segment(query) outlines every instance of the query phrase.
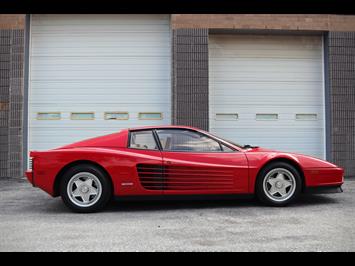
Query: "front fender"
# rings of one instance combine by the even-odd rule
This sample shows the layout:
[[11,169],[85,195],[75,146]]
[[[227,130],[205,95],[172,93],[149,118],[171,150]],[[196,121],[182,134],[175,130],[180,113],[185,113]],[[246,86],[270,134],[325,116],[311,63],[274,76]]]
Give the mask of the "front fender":
[[303,168],[301,167],[299,159],[294,155],[292,154],[287,153],[271,152],[253,152],[251,153],[246,153],[249,165],[249,193],[254,193],[255,191],[255,185],[257,177],[261,169],[267,165],[267,164],[278,160],[287,161],[291,163],[296,166],[303,172]]

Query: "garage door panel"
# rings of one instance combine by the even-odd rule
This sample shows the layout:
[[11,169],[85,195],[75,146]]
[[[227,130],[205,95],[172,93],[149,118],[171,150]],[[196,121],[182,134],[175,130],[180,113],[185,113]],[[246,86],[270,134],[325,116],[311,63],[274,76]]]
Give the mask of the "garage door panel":
[[[82,104],[96,104],[99,100],[103,104],[113,104],[117,106],[121,104],[146,104],[148,100],[152,104],[160,104],[169,103],[170,99],[170,95],[159,95],[159,97],[153,94],[148,94],[142,93],[139,98],[134,92],[129,94],[125,94],[125,98],[122,98],[122,95],[116,94],[110,94],[110,98],[107,98],[106,92],[98,93],[91,93],[87,92],[79,97]],[[73,109],[73,96],[67,95],[59,94],[55,96],[42,94],[41,96],[42,98],[32,102],[35,104],[41,104],[39,103],[48,104],[55,104],[61,101],[59,106],[63,106],[65,104],[69,104]]]
[[214,71],[213,76],[211,76],[212,79],[224,72],[225,67],[235,68],[234,69],[235,73],[239,73],[243,74],[248,73],[251,71],[253,72],[262,74],[263,73],[267,74],[276,73],[292,72],[296,74],[307,74],[305,73],[313,74],[317,74],[322,71],[313,67],[315,66],[310,66],[305,63],[301,64],[290,65],[288,62],[288,66],[269,64],[255,65],[251,64],[247,65],[228,65],[230,64],[216,66]]
[[[42,32],[37,33],[32,33],[32,35],[37,38],[31,42],[37,49],[49,47],[81,47],[79,46],[88,47],[113,47],[111,46],[119,47],[130,46],[139,47],[154,46],[158,46],[165,47],[161,44],[170,40],[169,36],[164,36],[158,32],[155,34],[151,32],[149,33],[145,32],[141,34],[133,33],[126,32],[114,35],[106,36],[108,34],[101,33],[104,37],[105,35],[105,40],[97,38],[100,33],[95,34],[97,36],[93,36],[88,34],[72,34],[68,33],[64,34],[52,34],[56,37],[55,39],[44,37]],[[144,43],[140,42],[142,38],[143,35],[145,39]],[[113,43],[109,45],[107,42]],[[46,34],[50,36],[50,33]]]
[[133,14],[119,14],[121,20],[116,20],[118,15],[112,14],[107,14],[103,17],[102,15],[98,14],[94,14],[90,15],[90,17],[84,14],[75,14],[75,17],[71,14],[44,14],[42,15],[37,15],[36,20],[31,23],[34,25],[42,24],[44,23],[47,25],[73,25],[78,24],[80,25],[85,24],[106,25],[109,20],[111,24],[121,24],[125,25],[126,23],[135,24],[145,24],[168,23],[166,20],[167,15],[156,16],[152,16],[148,14],[139,14],[141,15]]
[[[85,62],[78,62],[77,59],[75,63],[74,61],[64,64],[43,64],[39,63],[35,65],[32,69],[33,72],[39,71],[48,73],[53,74],[60,72],[65,72],[69,71],[77,73],[83,72],[82,66],[74,64],[81,63],[79,64],[88,63],[88,64],[85,68],[85,72],[98,72],[121,71],[133,71],[134,73],[138,73],[143,74],[141,73],[147,71],[153,73],[159,71],[165,71],[166,64],[162,63],[160,59],[156,64],[152,63],[148,64],[143,64],[138,58],[132,62],[119,62],[115,64],[114,63],[110,64],[106,64],[104,59],[101,63],[92,64],[94,63],[89,61]],[[136,63],[140,63],[139,65]]]
[[311,59],[303,58],[283,58],[285,59],[277,58],[239,58],[237,62],[232,60],[227,62],[222,56],[217,58],[211,58],[210,62],[214,64],[216,68],[221,66],[236,67],[242,70],[241,64],[246,67],[263,67],[278,64],[275,66],[290,67],[296,67],[298,66],[307,67],[312,70],[314,70],[311,66],[315,67],[322,61],[318,57],[317,59],[309,58]]
[[269,82],[259,82],[251,81],[253,82],[237,81],[236,82],[220,81],[219,79],[209,80],[215,85],[214,90],[209,93],[214,94],[212,95],[224,94],[226,89],[230,95],[246,95],[255,96],[255,94],[265,94],[269,95],[274,94],[278,95],[282,94],[291,96],[292,95],[298,95],[301,93],[304,95],[319,95],[319,91],[315,90],[309,90],[309,86],[322,86],[322,82],[313,81],[309,82],[300,82],[302,81],[294,82],[283,82],[279,81]]
[[214,79],[219,79],[223,78],[226,81],[232,82],[241,80],[248,81],[277,81],[283,82],[287,81],[291,82],[295,80],[306,81],[323,81],[319,76],[320,72],[311,73],[305,72],[285,72],[287,73],[279,72],[274,72],[266,70],[262,71],[257,70],[253,73],[247,72],[241,72],[227,73],[223,71],[219,71],[215,72],[211,79],[212,83]]
[[287,119],[280,117],[283,121],[281,122],[279,121],[270,123],[270,121],[258,121],[254,123],[251,123],[252,120],[255,120],[255,117],[250,117],[250,119],[245,118],[244,121],[238,120],[234,123],[230,121],[214,121],[215,127],[211,129],[226,129],[234,131],[241,129],[251,129],[255,130],[270,129],[268,128],[275,129],[283,129],[290,130],[290,127],[296,127],[299,129],[308,129],[311,125],[313,129],[323,129],[323,121],[320,120],[316,121],[295,121],[295,119]]
[[[31,19],[30,79],[29,112],[29,149],[49,149],[83,139],[114,132],[124,128],[137,126],[150,125],[170,124],[171,120],[170,106],[171,96],[171,47],[170,24],[169,15],[33,15]],[[105,120],[105,112],[119,112],[128,113],[128,120],[126,115],[123,120]],[[95,116],[90,120],[72,120],[71,112],[85,113],[92,112]],[[52,113],[60,112],[61,116],[59,120],[42,119],[38,119],[38,113]],[[142,120],[139,116],[139,112],[157,114],[161,119]]]
[[[160,75],[165,73],[167,76],[170,72],[165,69],[161,69],[159,72],[159,69],[148,69],[145,71],[140,71],[125,69],[119,70],[115,69],[105,70],[97,69],[99,70],[92,70],[78,71],[80,70],[72,71],[36,71],[32,76],[34,81],[39,79],[44,80],[55,80],[86,79],[90,80],[101,79],[112,79],[116,80],[121,78],[122,79],[141,79],[160,80],[162,76]],[[168,81],[168,78],[165,78],[164,80]]]
[[[80,47],[81,44],[84,48],[91,47],[98,47],[102,48],[107,47],[139,47],[143,48],[146,47],[164,47],[162,43],[170,41],[170,36],[165,35],[160,32],[143,32],[137,33],[123,32],[112,34],[114,33],[100,32],[90,32],[83,34],[84,33],[52,32],[46,32],[47,37],[43,36],[43,33],[35,33],[31,32],[31,35],[37,39],[31,41],[31,45],[36,45],[35,49],[40,52],[39,48],[51,48]],[[107,41],[112,44],[108,46]],[[144,38],[144,42],[140,42]]]
[[257,145],[275,149],[308,154],[324,158],[324,119],[322,53],[322,39],[318,36],[228,35],[211,35],[209,42],[209,93],[210,115],[210,130],[214,133],[238,143]]
[[279,35],[252,35],[253,41],[252,43],[248,37],[248,35],[216,35],[212,37],[219,37],[220,43],[212,42],[210,43],[212,47],[217,47],[227,49],[229,50],[234,49],[243,49],[258,50],[262,49],[265,50],[284,50],[282,49],[296,50],[305,49],[303,50],[311,49],[315,50],[322,47],[322,43],[319,36],[315,36]]
[[35,116],[37,112],[49,112],[54,110],[64,112],[84,112],[93,109],[89,107],[95,107],[95,111],[100,112],[114,110],[132,112],[152,112],[157,110],[157,107],[165,110],[162,111],[165,113],[170,113],[170,108],[164,109],[167,106],[170,106],[170,102],[161,103],[159,106],[155,103],[145,103],[144,105],[141,103],[132,103],[128,104],[127,102],[120,104],[116,104],[113,100],[110,104],[104,103],[98,103],[92,100],[91,103],[82,103],[84,102],[76,103],[74,107],[73,102],[69,103],[57,103],[59,102],[47,104],[45,106],[42,104],[35,104],[31,105],[31,115]]
[[53,55],[47,56],[32,56],[31,61],[33,66],[33,70],[42,70],[42,68],[50,67],[54,67],[58,66],[60,68],[66,67],[70,67],[76,69],[82,64],[86,64],[86,67],[107,66],[119,67],[124,66],[130,67],[133,66],[137,66],[137,61],[144,66],[166,66],[166,62],[170,61],[170,56],[162,56],[158,57],[150,56],[134,56],[124,57],[126,56],[119,57],[115,54],[108,57],[102,57],[98,56],[94,57],[92,55],[83,57],[78,56],[64,57],[57,56]]
[[[247,96],[242,96],[238,95],[238,101],[242,102],[253,101],[253,104],[259,104],[263,105],[266,101],[270,104],[275,103],[273,104],[292,105],[296,102],[302,102],[304,106],[305,105],[309,105],[318,100],[319,96],[318,95],[314,96],[309,96],[306,98],[302,96],[298,95],[293,95],[293,96],[283,100],[281,104],[277,99],[274,98],[279,96],[281,95],[267,95],[259,94],[259,97],[263,96],[262,99],[258,98],[259,99],[254,99],[253,97]],[[235,104],[235,100],[234,100],[229,96],[231,95],[213,95],[217,102],[218,101],[224,102],[226,105],[229,104]]]
[[86,33],[99,32],[133,32],[137,33],[144,32],[162,32],[166,31],[166,24],[146,24],[148,25],[142,24],[125,24],[119,25],[109,24],[105,24],[103,30],[103,25],[99,25],[91,23],[92,24],[78,25],[73,24],[69,25],[43,25],[37,24],[34,33],[39,33],[55,31],[63,31],[71,33],[75,33],[78,32],[83,33],[88,32]]
[[[236,58],[251,58],[256,59],[261,58],[266,59],[270,58],[275,59],[275,58],[284,59],[290,59],[294,58],[301,59],[313,59],[318,60],[319,58],[319,53],[314,53],[314,51],[306,51],[302,50],[294,51],[291,55],[288,50],[283,51],[282,53],[277,50],[261,50],[263,51],[255,50],[256,51],[244,49],[246,50],[234,50],[226,52],[225,51],[221,52],[216,52],[215,54],[221,57],[221,59]],[[274,53],[277,52],[277,54]]]
[[270,113],[285,114],[308,113],[318,113],[322,118],[323,112],[323,107],[321,103],[317,105],[307,106],[302,105],[302,103],[294,103],[291,110],[289,105],[278,104],[273,106],[267,105],[264,101],[264,104],[258,105],[254,105],[253,102],[246,102],[241,103],[237,102],[232,103],[234,104],[222,105],[214,104],[210,104],[211,109],[213,109],[213,113],[234,112],[240,114],[240,120],[246,115],[250,115],[255,116],[256,113]]
[[37,50],[33,52],[33,56],[49,56],[55,54],[57,57],[58,55],[65,56],[91,56],[92,54],[96,54],[100,56],[106,56],[110,57],[113,53],[117,57],[125,57],[130,56],[141,57],[148,56],[153,57],[158,56],[168,57],[171,51],[162,47],[157,46],[155,47],[136,47],[136,50],[132,49],[135,47],[120,47],[120,49],[113,47],[90,47],[81,49],[79,48],[43,48],[42,51]]

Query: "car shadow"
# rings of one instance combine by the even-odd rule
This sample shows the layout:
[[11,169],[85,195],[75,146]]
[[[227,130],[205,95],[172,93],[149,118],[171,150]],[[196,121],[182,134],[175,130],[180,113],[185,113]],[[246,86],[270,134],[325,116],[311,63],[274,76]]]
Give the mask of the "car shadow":
[[[114,200],[110,202],[103,212],[119,212],[152,211],[187,209],[197,209],[220,208],[262,208],[266,207],[255,198],[244,198],[240,199],[220,199],[208,200],[210,199],[202,200],[150,200],[120,201]],[[318,205],[338,204],[336,203],[340,202],[336,199],[326,195],[301,195],[299,199],[294,203],[287,206],[287,208],[294,208]]]
[[[102,212],[104,213],[127,212],[145,212],[182,210],[217,209],[229,208],[233,209],[238,208],[263,208],[268,207],[260,203],[256,198],[251,198],[221,199],[217,198],[212,200],[208,199],[205,200],[201,199],[192,199],[188,200],[184,199],[152,200],[141,200],[137,199],[132,201],[128,200],[111,200]],[[290,204],[285,208],[302,208],[310,206],[335,204],[339,204],[339,199],[326,195],[314,195],[301,195],[299,199],[294,203]],[[68,213],[72,213],[63,203],[59,197],[54,200],[42,207],[39,211],[53,214]]]

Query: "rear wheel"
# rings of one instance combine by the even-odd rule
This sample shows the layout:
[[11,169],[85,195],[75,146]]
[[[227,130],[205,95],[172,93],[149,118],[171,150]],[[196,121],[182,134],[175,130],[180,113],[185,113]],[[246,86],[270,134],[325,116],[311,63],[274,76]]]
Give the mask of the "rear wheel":
[[67,170],[64,174],[60,184],[60,194],[65,205],[75,212],[94,212],[103,209],[111,198],[112,191],[109,179],[105,173],[100,169],[92,165],[77,165]]
[[296,168],[289,163],[281,162],[273,162],[262,169],[259,174],[256,185],[256,193],[259,200],[268,205],[273,206],[285,206],[294,201],[299,195],[301,191],[302,184],[302,180],[300,174]]

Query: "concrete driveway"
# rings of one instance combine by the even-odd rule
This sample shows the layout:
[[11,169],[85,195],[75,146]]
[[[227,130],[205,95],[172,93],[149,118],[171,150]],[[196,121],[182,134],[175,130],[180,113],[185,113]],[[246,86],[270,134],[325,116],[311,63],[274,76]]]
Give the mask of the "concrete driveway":
[[60,198],[53,199],[44,192],[33,187],[23,179],[2,179],[0,183],[0,251],[355,251],[355,179],[347,179],[343,187],[345,193],[337,194],[303,196],[296,204],[285,208],[264,207],[254,200],[237,200],[145,202],[114,202],[103,212],[92,214],[72,214],[62,203]]

